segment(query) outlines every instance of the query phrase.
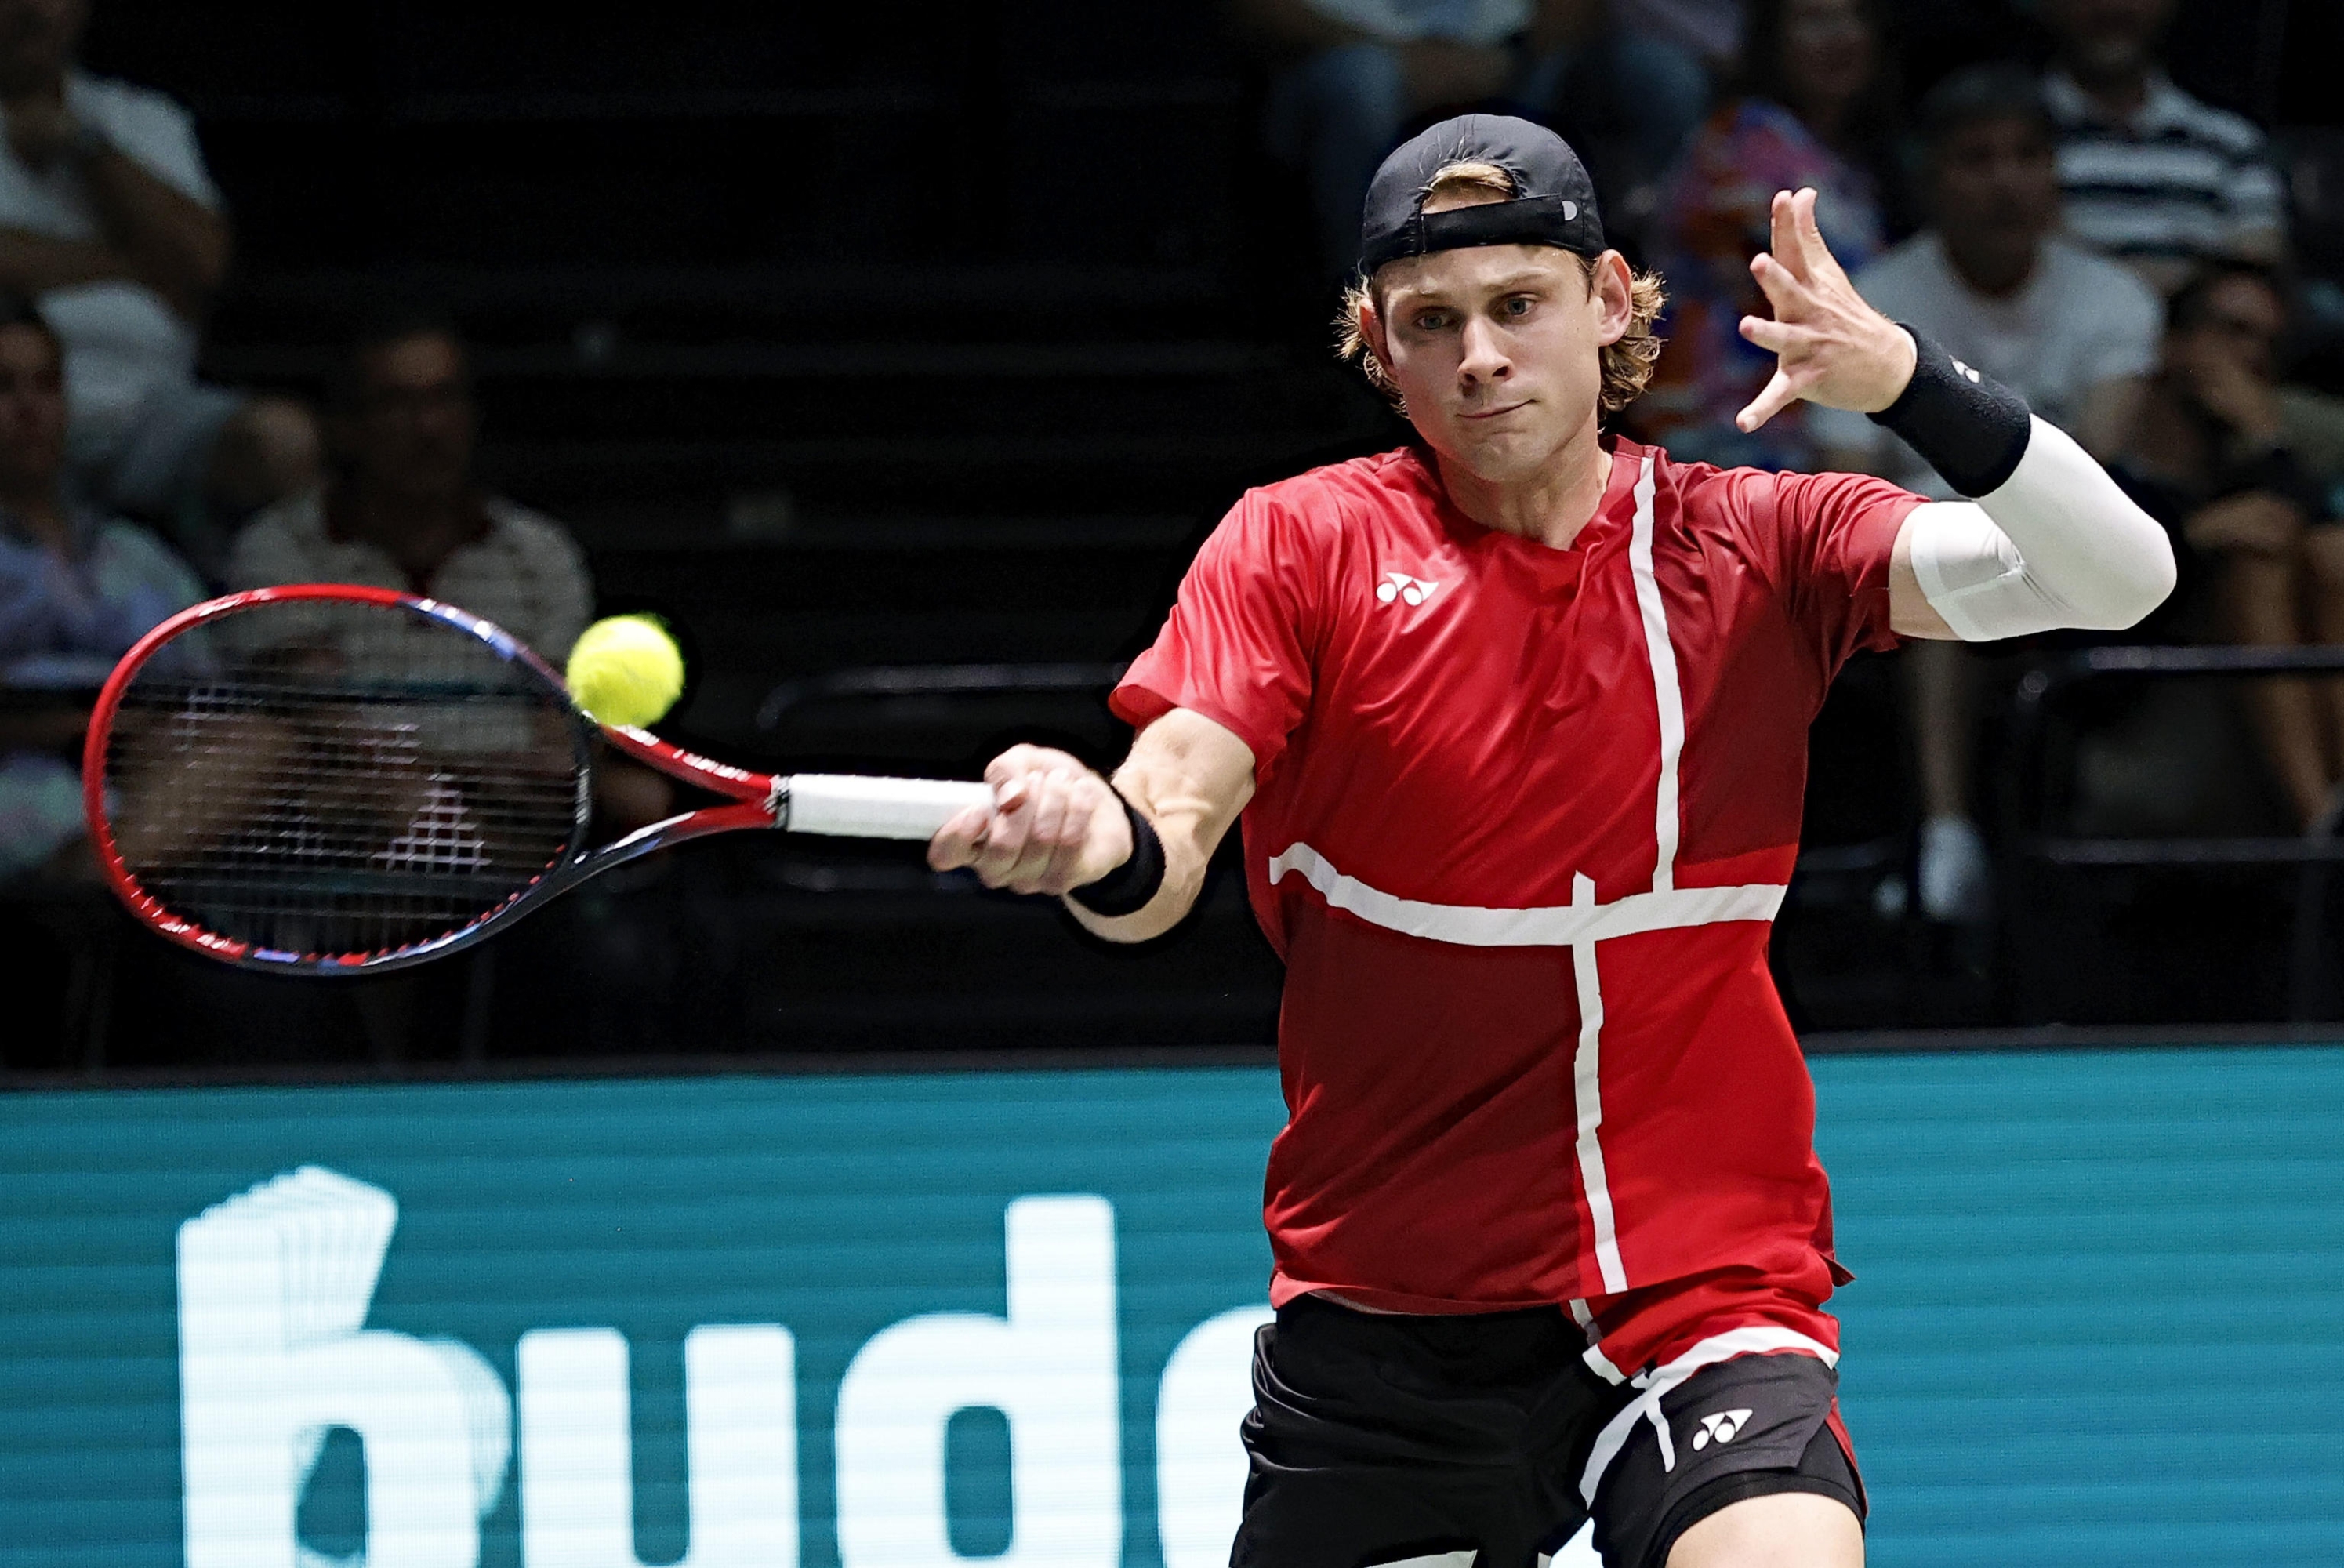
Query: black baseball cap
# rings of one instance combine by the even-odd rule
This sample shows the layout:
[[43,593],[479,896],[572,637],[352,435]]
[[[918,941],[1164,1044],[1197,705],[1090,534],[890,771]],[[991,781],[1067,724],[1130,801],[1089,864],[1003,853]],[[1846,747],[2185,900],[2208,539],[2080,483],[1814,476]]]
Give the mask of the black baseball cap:
[[[1510,116],[1467,115],[1439,122],[1401,146],[1386,158],[1371,182],[1363,209],[1360,269],[1368,277],[1391,260],[1442,250],[1506,242],[1557,246],[1592,259],[1606,248],[1591,180],[1578,156],[1560,136],[1532,122]],[[1513,198],[1426,214],[1421,209],[1438,171],[1461,162],[1485,162],[1506,171],[1515,187]]]

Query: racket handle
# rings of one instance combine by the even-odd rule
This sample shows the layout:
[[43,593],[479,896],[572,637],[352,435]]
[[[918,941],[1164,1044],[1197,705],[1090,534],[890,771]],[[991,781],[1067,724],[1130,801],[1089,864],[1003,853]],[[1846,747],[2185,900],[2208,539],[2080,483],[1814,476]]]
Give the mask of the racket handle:
[[983,783],[846,775],[797,774],[787,778],[788,807],[779,824],[789,831],[830,835],[926,841],[951,817],[974,805],[990,805],[994,799],[992,788]]

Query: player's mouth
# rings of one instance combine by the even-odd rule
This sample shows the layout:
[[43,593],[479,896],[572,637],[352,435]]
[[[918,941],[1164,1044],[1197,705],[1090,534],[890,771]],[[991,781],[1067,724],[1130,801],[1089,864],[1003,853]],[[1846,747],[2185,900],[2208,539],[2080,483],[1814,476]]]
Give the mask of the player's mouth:
[[1521,401],[1487,410],[1463,411],[1461,418],[1470,420],[1482,420],[1496,418],[1529,406],[1529,399]]

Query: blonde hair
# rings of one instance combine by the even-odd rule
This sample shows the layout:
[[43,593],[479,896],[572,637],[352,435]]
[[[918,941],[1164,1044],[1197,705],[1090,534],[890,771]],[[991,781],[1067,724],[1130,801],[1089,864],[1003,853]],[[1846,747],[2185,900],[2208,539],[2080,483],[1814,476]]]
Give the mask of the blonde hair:
[[[1664,340],[1652,329],[1667,302],[1662,280],[1656,273],[1631,273],[1631,320],[1622,339],[1601,349],[1600,405],[1604,415],[1615,414],[1640,396],[1652,376]],[[1381,308],[1371,278],[1355,280],[1347,290],[1335,322],[1338,354],[1343,361],[1358,363],[1368,380],[1405,413],[1405,406],[1394,383],[1369,341],[1362,327],[1365,312]],[[1479,160],[1449,164],[1438,171],[1426,189],[1426,202],[1440,196],[1470,193],[1511,199],[1518,194],[1512,177],[1498,166]],[[1578,264],[1583,280],[1591,289],[1595,266],[1590,258],[1568,251]]]

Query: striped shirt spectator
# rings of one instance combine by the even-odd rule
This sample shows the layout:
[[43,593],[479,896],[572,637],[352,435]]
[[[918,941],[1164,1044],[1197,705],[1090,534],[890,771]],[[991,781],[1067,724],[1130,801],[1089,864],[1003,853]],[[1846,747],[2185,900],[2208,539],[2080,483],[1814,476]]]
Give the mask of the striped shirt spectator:
[[2045,81],[2045,97],[2059,132],[2058,166],[2068,231],[2084,243],[2128,264],[2161,291],[2171,292],[2198,264],[2218,259],[2273,260],[2284,244],[2285,211],[2282,187],[2262,132],[2246,119],[2198,101],[2160,72],[2150,74],[2139,108],[2127,118],[2114,118],[2064,70],[2054,69]]

